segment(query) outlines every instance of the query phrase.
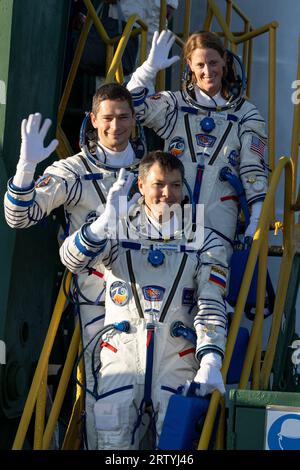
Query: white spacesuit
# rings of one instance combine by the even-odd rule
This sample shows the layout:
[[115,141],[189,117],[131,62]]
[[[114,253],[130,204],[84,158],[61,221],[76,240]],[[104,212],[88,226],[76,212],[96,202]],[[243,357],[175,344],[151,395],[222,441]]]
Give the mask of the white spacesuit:
[[197,87],[175,92],[165,91],[147,97],[147,92],[158,70],[170,66],[178,57],[167,58],[174,41],[170,32],[165,31],[159,36],[155,35],[153,39],[153,48],[144,64],[136,70],[127,86],[132,94],[137,115],[144,126],[152,128],[165,142],[165,149],[180,158],[184,165],[186,178],[193,191],[194,203],[201,202],[205,207],[205,225],[217,231],[222,237],[230,258],[231,250],[230,243],[233,241],[236,229],[238,209],[238,194],[231,184],[224,178],[222,170],[225,168],[234,175],[240,177],[248,204],[253,210],[252,224],[249,228],[249,235],[253,237],[260,211],[267,189],[267,166],[264,160],[267,147],[265,128],[265,123],[255,106],[241,96],[234,100],[234,107],[219,94],[211,98]]
[[[63,205],[67,224],[65,236],[77,230],[82,224],[95,219],[103,212],[108,191],[114,182],[122,165],[133,170],[137,168],[139,162],[130,143],[124,152],[112,152],[101,144],[96,147],[94,141],[87,141],[94,148],[93,153],[88,153],[81,152],[66,159],[57,161],[45,169],[43,175],[34,183],[23,187],[22,180],[16,187],[16,179],[17,175],[9,180],[4,200],[4,206],[6,221],[11,228],[27,228],[39,222],[56,208]],[[97,269],[87,271],[73,278],[71,289],[80,323],[82,339],[84,347],[96,335],[103,325],[105,312],[104,303],[105,284],[103,278],[103,269],[100,265]],[[86,396],[86,413],[93,417],[94,398],[91,394],[94,387],[94,380],[91,359],[91,352],[95,343],[92,342],[89,348],[85,350],[84,358],[87,395]],[[94,427],[91,420],[87,431],[86,447],[93,449],[96,445]]]
[[[96,242],[90,235],[91,224],[86,224],[78,231],[66,239],[60,250],[62,262],[73,272],[84,272],[101,262],[105,265],[106,293],[106,325],[124,321],[129,322],[129,331],[121,332],[117,329],[104,334],[101,339],[100,368],[98,399],[95,406],[98,440],[98,449],[139,449],[140,442],[149,422],[157,444],[170,396],[187,380],[193,381],[199,367],[199,358],[208,358],[211,352],[221,360],[224,352],[227,330],[227,321],[224,298],[227,276],[226,250],[216,235],[211,230],[204,230],[204,243],[191,249],[180,231],[175,231],[173,239],[162,241],[159,226],[153,238],[154,221],[145,213],[145,206],[141,204],[135,208],[134,215],[128,227],[128,239],[118,241],[105,238]],[[172,336],[172,325],[177,321],[181,321],[188,327],[195,328],[197,335],[196,350],[185,338]],[[152,238],[147,237],[151,230]]]

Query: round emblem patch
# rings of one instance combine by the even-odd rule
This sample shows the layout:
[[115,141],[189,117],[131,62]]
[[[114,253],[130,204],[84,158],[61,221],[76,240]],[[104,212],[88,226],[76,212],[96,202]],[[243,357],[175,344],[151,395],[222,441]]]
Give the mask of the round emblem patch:
[[264,182],[260,180],[258,180],[253,183],[252,187],[255,192],[262,192],[264,190],[265,186]]
[[185,148],[185,143],[183,138],[179,136],[178,137],[174,137],[170,142],[168,148],[169,153],[170,153],[174,156],[179,157],[183,155]]
[[119,306],[123,306],[127,303],[129,299],[129,295],[128,288],[125,282],[118,281],[114,281],[110,287],[110,296],[112,300],[115,304]]

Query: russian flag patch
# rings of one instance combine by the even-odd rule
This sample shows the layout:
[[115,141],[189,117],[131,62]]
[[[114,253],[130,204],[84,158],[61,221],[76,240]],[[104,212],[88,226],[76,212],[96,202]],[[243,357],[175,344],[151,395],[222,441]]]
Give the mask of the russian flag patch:
[[212,266],[209,278],[209,281],[214,283],[218,285],[224,289],[226,288],[227,275],[226,272],[217,266]]

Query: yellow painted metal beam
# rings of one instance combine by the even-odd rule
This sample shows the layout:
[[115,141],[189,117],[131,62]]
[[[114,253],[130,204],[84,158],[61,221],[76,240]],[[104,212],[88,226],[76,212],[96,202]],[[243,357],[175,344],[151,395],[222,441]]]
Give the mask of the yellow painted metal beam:
[[44,432],[45,420],[46,403],[47,395],[47,379],[48,367],[46,367],[44,372],[44,376],[41,383],[38,393],[36,405],[35,423],[34,436],[34,441],[33,450],[42,450],[42,437]]
[[[249,380],[251,369],[254,365],[255,370],[253,373],[253,380],[252,384],[253,388],[258,388],[260,367],[260,360],[259,341],[261,338],[261,333],[263,325],[265,296],[266,286],[267,265],[268,243],[268,221],[267,219],[265,228],[261,235],[261,246],[259,256],[258,277],[257,282],[258,290],[257,288],[255,317],[253,323],[248,345],[244,360],[239,386],[238,388],[243,389],[247,388],[247,384]],[[259,365],[255,363],[255,359],[259,361]]]
[[55,397],[48,420],[45,429],[42,448],[45,450],[49,449],[50,444],[60,412],[63,402],[76,357],[77,357],[80,339],[80,332],[79,321],[78,321],[74,331],[67,355]]
[[[84,410],[85,406],[84,400],[85,396],[84,390],[80,384],[85,384],[85,374],[83,356],[77,368],[77,376],[76,395],[75,402],[73,406],[71,417],[69,421],[67,430],[65,434],[64,439],[62,446],[62,450],[79,450],[81,446],[83,418],[82,414]],[[80,345],[79,347],[78,354],[82,354],[82,341],[80,341]]]
[[[58,328],[65,305],[66,299],[62,283],[54,309],[48,330],[48,331],[36,369],[23,412],[12,448],[14,450],[21,450],[23,445],[34,408],[41,383],[44,377],[45,371],[48,365],[49,358],[57,332]],[[69,289],[71,281],[71,273],[66,273],[66,289]]]
[[[287,182],[291,181],[292,175],[292,165],[291,160],[286,157],[282,157],[274,171],[268,192],[262,208],[262,212],[256,232],[255,232],[252,245],[243,280],[229,332],[227,341],[225,354],[222,367],[222,374],[225,382],[237,336],[254,270],[257,258],[262,244],[263,236],[268,233],[271,215],[270,211],[279,183],[280,178],[283,172],[285,173],[285,223],[291,227],[284,232],[284,246],[287,247],[291,244],[292,219],[290,206],[291,198],[291,185]],[[199,442],[198,449],[203,450],[208,448],[220,398],[220,393],[216,390],[212,395],[210,403]],[[244,363],[249,370],[243,371],[241,379],[240,386],[247,383],[250,372],[253,362],[260,332],[259,328],[261,320],[259,316],[255,318],[253,328],[255,327],[254,334],[249,338],[251,343],[247,351],[248,357],[252,360],[249,365],[246,358]],[[275,313],[276,302],[278,303],[280,298],[283,302],[287,291],[277,290],[281,295],[276,297],[273,317]],[[283,268],[284,273],[281,277],[286,279],[286,272]],[[265,273],[261,271],[261,279]],[[262,259],[265,259],[265,252]]]
[[111,63],[109,64],[109,68],[106,77],[106,83],[112,82],[117,72],[118,67],[120,66],[122,57],[134,26],[134,25],[139,19],[138,15],[131,15],[128,19],[122,35],[118,39],[118,45],[112,59]]
[[[291,158],[293,162],[294,167],[293,188],[293,193],[296,199],[296,196],[298,165],[299,141],[300,131],[300,100],[299,103],[294,103],[293,126],[292,132],[291,147]],[[297,75],[296,79],[300,85],[300,35],[298,41],[298,58]],[[298,195],[300,196],[300,190]],[[300,207],[296,210],[300,210]]]

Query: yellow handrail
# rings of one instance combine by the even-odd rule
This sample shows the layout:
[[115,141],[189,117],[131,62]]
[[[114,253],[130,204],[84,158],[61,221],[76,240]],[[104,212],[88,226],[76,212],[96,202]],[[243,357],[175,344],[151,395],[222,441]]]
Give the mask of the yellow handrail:
[[[285,188],[285,222],[291,226],[293,221],[290,215],[291,210],[292,192],[291,185],[287,183],[291,180],[293,167],[291,160],[286,157],[281,157],[272,177],[270,186],[262,208],[262,212],[258,226],[254,236],[252,245],[241,288],[239,294],[228,337],[222,369],[222,374],[225,381],[239,328],[257,258],[264,240],[268,238],[268,232],[271,218],[270,207],[272,207],[281,174],[285,172],[286,183]],[[255,318],[244,363],[239,387],[244,389],[248,381],[251,369],[254,359],[260,333],[262,319],[259,315]],[[198,449],[203,450],[208,448],[209,443],[220,397],[220,393],[215,391],[212,396],[207,414],[199,442]],[[281,293],[276,298],[274,309],[274,321],[279,302],[283,303],[285,298],[286,291],[279,290],[279,285],[277,291]],[[284,246],[287,247],[291,244],[291,228],[284,232]],[[264,278],[265,260],[259,264],[259,279]],[[263,259],[266,255],[266,250],[263,246]],[[273,363],[273,355],[269,358]],[[284,265],[282,261],[282,269],[284,269]]]
[[[273,211],[276,189],[278,188],[281,175],[284,171],[285,177],[284,210],[283,255],[277,289],[278,294],[276,298],[273,313],[273,318],[266,355],[260,370],[261,355],[263,295],[259,299],[259,292],[257,292],[257,305],[256,314],[252,329],[241,378],[239,388],[245,388],[248,381],[251,368],[253,365],[253,389],[267,389],[275,352],[287,290],[294,254],[300,252],[300,226],[295,224],[295,211],[300,211],[300,189],[296,198],[296,187],[298,152],[300,129],[300,121],[299,104],[295,104],[292,139],[291,159],[282,157],[274,171],[266,199],[264,203],[260,221],[254,239],[242,285],[230,330],[222,370],[225,380],[245,303],[258,253],[260,253],[258,280],[258,285],[265,282],[266,277],[267,233],[271,215]],[[209,408],[199,442],[198,449],[207,449],[208,447],[221,394],[217,391],[213,393]],[[276,41],[275,36],[276,23],[270,23],[269,68],[269,82],[275,72]],[[218,21],[229,40],[233,40],[237,43],[246,38],[255,37],[258,31],[251,31],[251,34],[240,35],[237,40],[230,34],[223,21]],[[209,26],[216,10],[210,0],[207,18],[207,26]],[[271,143],[270,154],[274,163],[275,153],[274,134],[269,132]],[[275,119],[275,99],[269,107],[269,114]],[[299,40],[299,50],[297,79],[300,80],[300,37]],[[275,92],[275,81],[269,91],[269,103]],[[250,49],[248,59],[252,54],[252,45],[250,42]],[[271,124],[271,129],[275,129],[275,120]]]
[[42,379],[38,393],[36,404],[35,426],[34,435],[34,441],[33,450],[42,450],[42,439],[44,430],[45,420],[46,401],[47,397],[47,366],[44,372],[44,376]]
[[[296,189],[298,169],[298,155],[299,147],[300,125],[300,101],[296,103],[294,105],[293,128],[292,132],[291,147],[291,158],[293,162],[294,166],[293,191],[292,193],[296,195]],[[296,79],[300,84],[300,35],[298,41],[298,59],[297,74]],[[300,191],[299,194],[300,196]]]
[[[119,39],[117,48],[112,60],[106,76],[106,82],[108,83],[112,81],[116,73],[118,67],[120,66],[123,53],[124,53],[127,43],[130,37],[131,32],[135,22],[139,21],[140,23],[144,25],[145,29],[141,31],[142,35],[146,35],[147,30],[146,29],[146,24],[139,20],[137,15],[131,15],[128,20],[125,27],[122,35]],[[141,59],[144,61],[146,58],[146,52],[145,47],[143,51],[141,48],[142,54]],[[137,29],[135,32],[136,33]]]
[[[47,371],[48,362],[58,328],[64,308],[66,299],[63,287],[64,280],[63,279],[48,330],[48,331],[41,353],[33,379],[25,405],[12,448],[14,450],[19,450],[22,448],[33,412],[41,384]],[[69,291],[71,280],[71,273],[68,273],[65,280],[66,290]]]
[[[85,380],[84,362],[82,358],[77,368],[77,377],[76,396],[71,415],[62,445],[62,450],[78,450],[81,445],[81,440],[82,432],[81,428],[82,424],[82,413],[84,409],[84,394],[82,386],[78,384],[83,384]],[[82,352],[82,342],[80,342],[80,346],[78,352],[80,356]]]
[[75,359],[77,355],[80,339],[80,333],[79,322],[77,322],[68,351],[67,356],[60,379],[57,391],[55,397],[44,433],[42,446],[43,450],[47,450],[51,442],[56,423],[57,422],[67,387],[72,371]]
[[[265,297],[262,293],[266,292],[267,267],[268,247],[268,236],[262,236],[262,242],[259,257],[259,265],[257,283],[260,289],[257,289],[255,313],[255,317],[252,329],[251,334],[256,340],[256,345],[253,357],[253,364],[252,371],[253,375],[252,382],[252,389],[257,390],[259,389],[259,382],[261,363],[262,336],[264,315]],[[239,388],[245,388],[244,383],[247,384],[247,371],[245,376],[241,375]],[[247,365],[247,356],[244,361]]]

